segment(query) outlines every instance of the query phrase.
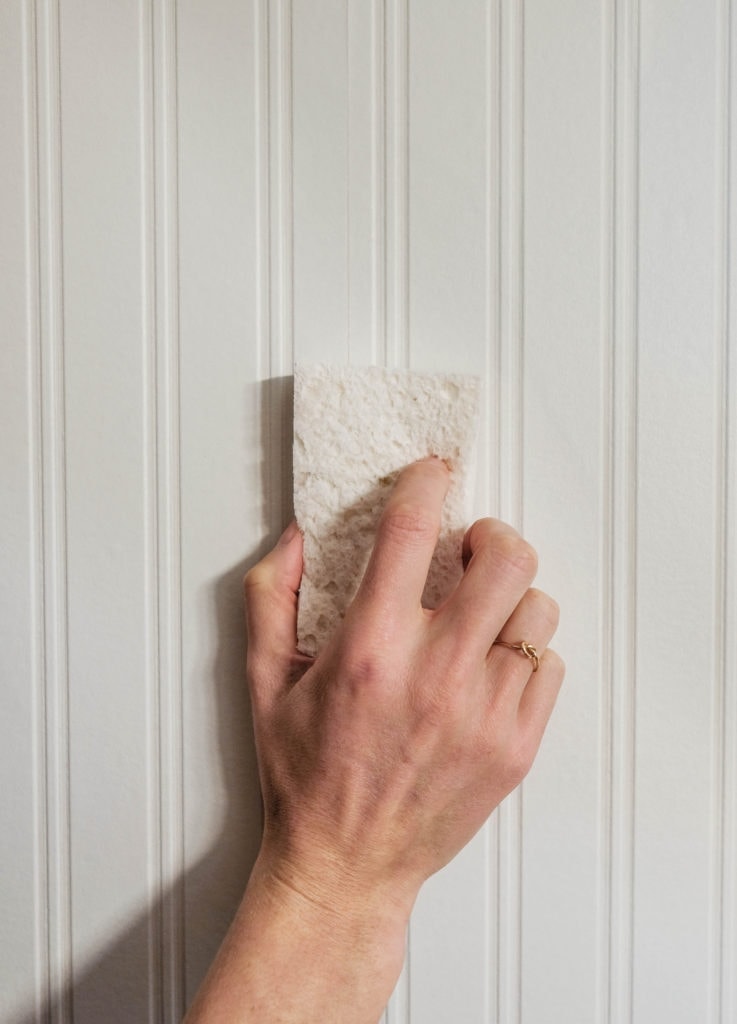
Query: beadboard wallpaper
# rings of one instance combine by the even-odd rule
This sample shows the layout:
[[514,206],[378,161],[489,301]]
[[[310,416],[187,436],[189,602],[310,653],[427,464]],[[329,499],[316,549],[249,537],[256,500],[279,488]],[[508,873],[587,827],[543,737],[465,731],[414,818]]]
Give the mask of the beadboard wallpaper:
[[0,5],[0,233],[2,536],[0,1021],[4,1024],[176,1024],[199,982],[235,907],[258,843],[260,808],[244,687],[240,578],[289,519],[290,375],[295,358],[480,374],[487,390],[478,473],[478,513],[498,514],[522,528],[541,554],[540,582],[563,606],[557,646],[569,665],[566,685],[533,774],[456,861],[427,885],[412,922],[406,966],[384,1024],[729,1024],[737,1019],[737,362],[732,314],[735,289],[736,26],[732,0],[4,0]]

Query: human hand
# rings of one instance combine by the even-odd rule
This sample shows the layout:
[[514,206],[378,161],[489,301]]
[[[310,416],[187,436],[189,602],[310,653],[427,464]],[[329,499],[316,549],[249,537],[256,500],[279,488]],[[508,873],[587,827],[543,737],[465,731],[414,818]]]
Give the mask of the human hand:
[[[247,671],[251,694],[265,816],[261,866],[313,903],[334,909],[392,904],[405,919],[423,881],[450,860],[466,844],[502,799],[522,780],[533,762],[563,677],[562,661],[547,645],[557,625],[558,609],[550,597],[529,587],[536,573],[536,554],[512,528],[490,518],[475,522],[464,538],[464,576],[446,602],[434,612],[421,608],[421,596],[436,540],[450,473],[440,460],[430,459],[409,466],[400,476],[386,506],[365,577],[339,631],[315,660],[296,652],[296,611],[302,567],[302,538],[293,524],[273,551],[248,574],[245,583],[249,646]],[[496,638],[534,643],[540,657],[538,672],[522,653],[494,644]]]
[[[422,882],[454,856],[527,772],[535,756],[564,674],[561,660],[546,646],[557,625],[557,607],[549,597],[529,587],[537,569],[535,552],[509,527],[490,518],[476,522],[465,535],[463,577],[450,597],[435,612],[421,608],[421,596],[437,537],[449,475],[442,461],[428,460],[409,466],[398,479],[384,511],[366,574],[339,630],[315,660],[296,651],[296,613],[302,569],[302,540],[294,524],[245,580],[249,644],[247,665],[265,815],[262,847],[235,920],[187,1016],[186,1024],[233,1024],[234,1020],[274,1024],[375,1024],[401,971],[407,918]],[[525,655],[494,643],[498,640],[532,642],[540,656],[538,672]]]

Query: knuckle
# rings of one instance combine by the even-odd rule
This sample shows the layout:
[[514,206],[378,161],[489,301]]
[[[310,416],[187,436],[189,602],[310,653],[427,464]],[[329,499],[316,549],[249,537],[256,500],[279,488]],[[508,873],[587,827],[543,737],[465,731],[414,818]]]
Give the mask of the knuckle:
[[244,576],[242,581],[243,591],[246,596],[255,589],[262,585],[264,581],[262,572],[258,564],[247,571]]
[[488,517],[475,520],[466,532],[463,541],[463,548],[464,566],[468,563],[475,553],[482,552],[493,545],[494,535],[494,520]]
[[471,545],[474,549],[481,547],[485,544],[493,542],[494,532],[494,520],[488,517],[474,521],[468,531],[468,534]]
[[381,676],[381,672],[376,659],[370,654],[363,655],[359,654],[353,654],[344,658],[343,667],[344,673],[352,688],[357,688],[363,690],[367,688],[375,688],[377,683]]
[[406,501],[388,507],[385,513],[382,525],[382,529],[385,535],[403,543],[423,543],[433,538],[437,530],[437,525],[433,516],[426,508],[418,504]]
[[538,565],[537,551],[523,538],[514,534],[503,534],[495,540],[492,550],[492,558],[495,570],[504,574],[532,580],[536,574]]
[[339,667],[338,674],[349,690],[358,694],[367,690],[377,691],[383,688],[389,675],[384,657],[374,648],[366,644],[348,643],[341,650],[339,656]]

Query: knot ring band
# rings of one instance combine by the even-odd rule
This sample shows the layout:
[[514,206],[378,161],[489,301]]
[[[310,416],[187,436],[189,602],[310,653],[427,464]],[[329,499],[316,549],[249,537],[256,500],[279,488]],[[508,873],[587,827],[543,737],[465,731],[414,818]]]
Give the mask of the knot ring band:
[[525,641],[517,643],[511,643],[498,639],[492,644],[503,646],[510,649],[519,651],[532,662],[532,668],[533,672],[537,671],[539,664],[539,658],[536,648],[531,644]]

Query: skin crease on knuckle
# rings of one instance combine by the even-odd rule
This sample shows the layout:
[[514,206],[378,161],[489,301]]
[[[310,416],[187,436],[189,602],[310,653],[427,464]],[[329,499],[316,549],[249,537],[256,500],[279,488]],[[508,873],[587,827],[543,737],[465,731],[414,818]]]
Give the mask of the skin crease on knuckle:
[[422,505],[405,500],[388,508],[384,516],[380,530],[382,537],[392,540],[396,540],[404,544],[417,545],[424,544],[437,533],[438,525],[434,519]]
[[537,553],[533,547],[519,535],[508,533],[495,536],[492,542],[487,544],[485,554],[494,573],[506,577],[531,581],[537,573],[538,563]]

